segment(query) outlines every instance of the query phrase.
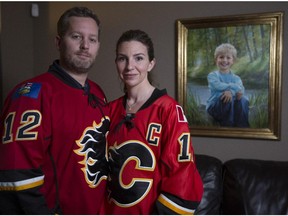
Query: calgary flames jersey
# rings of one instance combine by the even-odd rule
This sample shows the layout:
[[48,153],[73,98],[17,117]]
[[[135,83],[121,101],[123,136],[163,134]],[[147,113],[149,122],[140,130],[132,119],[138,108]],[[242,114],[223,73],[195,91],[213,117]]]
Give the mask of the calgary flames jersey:
[[107,176],[106,133],[109,127],[108,108],[105,104],[105,98],[104,94],[98,85],[88,79],[84,88],[67,74],[60,69],[55,62],[48,72],[18,85],[6,99],[1,119],[0,131],[2,139],[0,145],[0,214],[48,214],[52,213],[75,214],[98,214],[105,190]]
[[165,90],[155,89],[149,100],[134,114],[127,114],[125,110],[126,95],[110,103],[110,113],[111,124],[110,131],[108,135],[109,157],[109,161],[111,169],[107,184],[108,188],[107,200],[106,200],[103,214],[193,214],[202,197],[203,189],[202,181],[194,163],[194,154],[191,141],[189,127],[181,106],[173,99],[167,95]]

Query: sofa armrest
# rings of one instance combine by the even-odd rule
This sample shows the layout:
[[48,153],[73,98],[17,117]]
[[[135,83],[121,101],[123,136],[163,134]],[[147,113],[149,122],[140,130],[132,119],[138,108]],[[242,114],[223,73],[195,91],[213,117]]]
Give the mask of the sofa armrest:
[[195,162],[198,170],[203,182],[204,191],[202,199],[198,207],[195,212],[195,214],[206,215],[220,215],[220,210],[222,195],[222,162],[218,159],[214,157],[206,155],[201,155],[197,154],[199,155],[195,155],[196,160]]

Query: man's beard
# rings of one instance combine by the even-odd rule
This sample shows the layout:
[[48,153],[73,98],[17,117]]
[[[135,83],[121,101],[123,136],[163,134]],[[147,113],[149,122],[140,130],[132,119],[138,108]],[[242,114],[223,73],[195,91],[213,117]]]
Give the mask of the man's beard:
[[79,74],[86,73],[88,73],[90,69],[91,69],[94,64],[95,60],[95,57],[85,61],[77,58],[77,57],[68,55],[70,56],[63,56],[62,61],[63,59],[63,63],[67,69],[71,72]]

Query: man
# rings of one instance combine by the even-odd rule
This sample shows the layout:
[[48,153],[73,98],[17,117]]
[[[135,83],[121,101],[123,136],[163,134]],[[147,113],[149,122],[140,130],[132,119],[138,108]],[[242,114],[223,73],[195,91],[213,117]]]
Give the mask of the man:
[[75,7],[65,12],[58,21],[58,34],[55,41],[60,54],[59,60],[55,60],[46,73],[19,84],[12,90],[6,99],[1,117],[0,133],[2,139],[0,145],[0,214],[97,214],[103,199],[107,176],[106,135],[109,125],[108,111],[104,93],[97,84],[88,79],[88,73],[94,62],[99,49],[99,21],[96,15],[86,7]]

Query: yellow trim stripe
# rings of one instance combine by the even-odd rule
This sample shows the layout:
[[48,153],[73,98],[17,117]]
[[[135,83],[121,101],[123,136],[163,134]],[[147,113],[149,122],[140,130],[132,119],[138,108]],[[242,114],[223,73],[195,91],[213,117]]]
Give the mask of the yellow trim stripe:
[[192,215],[194,214],[194,210],[185,208],[181,206],[180,206],[167,198],[167,197],[162,194],[160,194],[159,198],[158,196],[158,201],[168,208],[179,214],[184,215]]
[[0,191],[20,191],[36,187],[42,185],[44,182],[44,176],[45,175],[41,176],[25,180],[13,182],[0,182]]

